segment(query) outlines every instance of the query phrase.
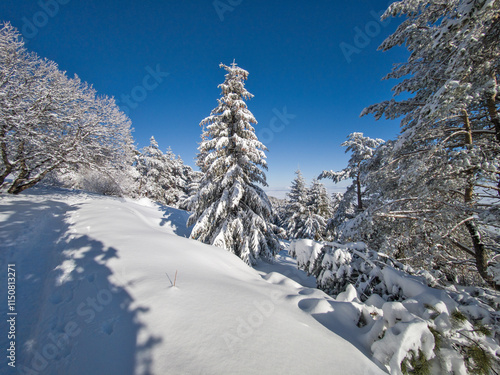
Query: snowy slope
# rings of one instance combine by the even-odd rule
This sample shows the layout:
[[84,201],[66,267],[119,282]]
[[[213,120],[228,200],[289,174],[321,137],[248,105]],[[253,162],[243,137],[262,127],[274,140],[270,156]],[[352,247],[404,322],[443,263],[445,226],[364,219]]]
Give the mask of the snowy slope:
[[[6,263],[16,263],[17,281],[16,369],[25,374],[119,375],[146,374],[371,374],[384,373],[357,348],[333,332],[342,328],[328,329],[313,317],[322,314],[320,300],[327,300],[322,292],[311,287],[311,280],[288,267],[291,259],[283,257],[277,265],[260,264],[257,272],[226,251],[188,239],[189,230],[185,228],[186,212],[154,204],[146,200],[134,201],[61,190],[34,188],[17,197],[0,195],[0,282],[2,293],[0,300],[6,301]],[[6,325],[1,325],[0,346],[7,349]],[[4,356],[0,369],[1,374],[17,373],[6,366]],[[0,314],[6,317],[6,303],[1,303]]]

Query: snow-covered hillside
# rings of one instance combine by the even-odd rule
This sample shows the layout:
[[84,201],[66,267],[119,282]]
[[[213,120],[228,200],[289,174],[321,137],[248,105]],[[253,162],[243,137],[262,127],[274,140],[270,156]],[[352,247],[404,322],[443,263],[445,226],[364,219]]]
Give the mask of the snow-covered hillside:
[[[5,355],[1,367],[2,373],[95,375],[170,374],[373,374],[384,373],[363,352],[350,342],[350,332],[343,328],[343,319],[350,319],[348,311],[335,314],[342,319],[321,324],[323,307],[332,299],[313,287],[315,283],[295,268],[294,262],[284,253],[275,265],[259,264],[256,271],[227,251],[188,239],[189,231],[185,225],[188,216],[186,212],[141,201],[98,196],[74,191],[34,188],[18,196],[0,195],[0,255],[1,315],[5,318],[7,305],[7,264],[15,264],[16,282],[15,369],[7,367]],[[0,343],[2,350],[9,348],[6,331],[2,328]],[[342,337],[333,332],[343,332]]]

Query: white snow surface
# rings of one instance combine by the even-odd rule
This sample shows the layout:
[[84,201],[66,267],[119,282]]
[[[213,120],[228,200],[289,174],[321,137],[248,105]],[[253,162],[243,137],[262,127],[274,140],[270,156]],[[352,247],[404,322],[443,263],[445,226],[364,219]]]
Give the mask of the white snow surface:
[[[18,196],[0,195],[0,279],[1,301],[7,301],[7,264],[16,264],[16,371],[7,367],[3,356],[0,373],[93,375],[244,374],[383,374],[382,370],[354,345],[334,332],[346,332],[341,336],[349,338],[349,311],[336,311],[333,320],[328,316],[335,308],[335,300],[313,287],[315,281],[296,269],[294,261],[283,252],[274,264],[260,263],[255,270],[227,251],[189,239],[189,229],[185,226],[189,213],[144,200],[138,201],[93,195],[82,192],[34,187]],[[2,350],[7,348],[7,335],[2,332],[0,342]],[[7,302],[0,304],[0,314],[5,318]]]

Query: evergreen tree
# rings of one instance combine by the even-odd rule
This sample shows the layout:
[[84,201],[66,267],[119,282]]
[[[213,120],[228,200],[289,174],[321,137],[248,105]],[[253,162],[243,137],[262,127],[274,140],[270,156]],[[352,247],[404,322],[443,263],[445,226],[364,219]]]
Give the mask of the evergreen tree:
[[331,217],[331,201],[329,197],[325,186],[320,182],[316,179],[314,179],[308,191],[308,205],[313,213],[319,215],[325,219]]
[[138,184],[139,196],[145,196],[159,203],[179,208],[186,208],[185,203],[186,197],[195,194],[191,191],[199,178],[199,172],[194,172],[192,168],[184,164],[180,156],[176,156],[169,147],[165,154],[160,150],[158,144],[155,139],[151,137],[149,146],[144,147],[140,153],[136,156],[136,162],[135,167],[138,174]]
[[307,199],[308,201],[306,183],[300,170],[295,171],[296,177],[292,183],[290,191],[287,195],[288,203],[286,207],[286,215],[285,228],[287,232],[288,238],[294,239],[297,238],[305,238],[303,231],[308,216],[307,209]]
[[329,171],[323,171],[319,178],[319,179],[330,178],[336,183],[346,179],[353,179],[353,184],[350,190],[351,190],[355,187],[357,202],[357,209],[362,212],[363,208],[363,195],[361,179],[366,163],[373,155],[374,150],[385,141],[378,139],[372,139],[368,137],[364,137],[362,133],[355,132],[348,136],[348,140],[341,144],[342,146],[347,148],[345,152],[353,152],[346,168],[339,172]]
[[187,200],[192,214],[188,221],[188,225],[194,225],[191,237],[205,243],[224,248],[238,256],[249,264],[253,264],[260,258],[270,260],[279,249],[278,239],[274,232],[274,227],[269,221],[272,216],[272,207],[266,194],[258,184],[267,186],[266,177],[262,169],[267,169],[264,152],[268,149],[258,140],[253,127],[257,122],[244,101],[254,96],[244,88],[244,82],[248,77],[248,72],[240,68],[233,62],[232,66],[219,65],[227,71],[224,82],[220,86],[223,95],[218,101],[218,106],[200,124],[203,129],[202,140],[200,144],[197,164],[204,173],[197,194]]
[[331,194],[330,203],[330,212],[334,215],[339,208],[339,206],[343,198],[344,193],[336,192],[335,192]]
[[178,207],[182,204],[180,203],[187,198],[188,186],[189,184],[188,177],[184,175],[185,169],[184,163],[180,157],[175,155],[170,148],[168,148],[165,157],[166,172],[165,191],[165,200],[167,205]]
[[287,203],[286,199],[280,199],[272,196],[268,196],[270,201],[273,209],[273,215],[272,220],[273,224],[280,228],[284,236],[286,236],[286,232],[283,228],[285,227],[287,211],[286,210]]
[[164,192],[166,181],[166,172],[165,157],[163,153],[159,148],[158,144],[153,136],[150,139],[150,145],[143,148],[136,158],[136,167],[139,173],[139,195],[145,196],[160,203],[165,203]]
[[[488,263],[498,251],[498,230],[500,198],[500,170],[498,162],[500,153],[499,87],[500,67],[498,63],[500,55],[500,1],[447,0],[443,2],[403,0],[392,4],[383,17],[402,15],[407,17],[395,33],[386,39],[380,48],[386,50],[404,44],[411,53],[406,63],[398,64],[386,77],[400,80],[393,90],[396,96],[408,92],[400,102],[394,99],[373,105],[365,109],[361,115],[372,113],[377,119],[383,116],[392,119],[403,116],[401,121],[402,133],[394,147],[392,160],[387,160],[376,181],[388,180],[397,187],[404,185],[407,189],[385,190],[386,201],[378,211],[378,215],[390,220],[404,221],[409,228],[426,228],[419,242],[427,247],[427,260],[430,264],[438,254],[447,263],[453,262],[457,266],[469,267],[473,263],[477,272],[490,286],[498,288],[488,271]],[[410,223],[420,222],[418,226]]]
[[332,215],[331,206],[331,202],[326,189],[325,186],[316,179],[314,179],[308,191],[308,202],[307,206],[309,210],[311,219],[310,220],[312,228],[315,228],[313,238],[317,240],[322,240],[327,238],[327,226],[328,220]]
[[304,207],[307,203],[307,189],[305,180],[300,170],[298,170],[294,173],[298,176],[292,181],[292,183],[289,194],[287,192],[287,198],[291,206],[296,203]]
[[303,177],[299,169],[295,172],[297,176],[292,183],[291,189],[288,195],[288,203],[286,207],[286,213],[285,226],[289,238],[304,238],[320,240],[325,238],[327,218],[331,215],[330,210],[330,202],[325,186],[314,179],[311,188],[307,188]]
[[188,210],[188,203],[189,197],[195,196],[199,189],[199,183],[204,173],[198,171],[194,171],[192,167],[184,164],[182,167],[182,171],[183,191],[184,193],[178,204],[178,208],[185,210]]

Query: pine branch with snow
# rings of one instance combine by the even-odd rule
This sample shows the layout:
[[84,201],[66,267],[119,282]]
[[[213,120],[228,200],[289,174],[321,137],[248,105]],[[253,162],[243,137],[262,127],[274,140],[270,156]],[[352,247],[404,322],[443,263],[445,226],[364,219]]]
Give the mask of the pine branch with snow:
[[297,258],[298,266],[316,277],[318,287],[336,298],[338,302],[350,305],[357,314],[353,319],[360,331],[360,340],[378,362],[385,366],[391,374],[424,373],[432,374],[455,373],[465,374],[492,373],[499,368],[500,346],[498,342],[500,333],[499,294],[491,289],[451,286],[439,272],[417,271],[384,254],[373,251],[364,243],[317,242],[309,240],[296,240],[291,243],[290,254]]
[[488,1],[448,0],[444,2],[403,0],[392,4],[382,17],[399,16],[406,17],[394,33],[383,42],[379,49],[386,51],[404,44],[410,53],[407,61],[396,65],[385,78],[399,80],[393,89],[395,96],[407,93],[401,101],[394,99],[369,106],[363,110],[362,115],[373,114],[377,120],[383,116],[390,119],[401,117],[402,133],[391,149],[392,157],[379,164],[383,167],[366,177],[373,180],[372,189],[378,191],[380,200],[374,218],[382,224],[374,231],[379,233],[382,226],[394,233],[419,233],[407,236],[408,244],[414,237],[416,248],[399,244],[400,252],[412,250],[416,254],[426,254],[423,259],[429,267],[436,263],[452,272],[458,268],[465,272],[464,280],[476,283],[476,275],[493,288],[500,288],[488,271],[492,258],[497,255],[499,246],[498,232],[499,211],[500,197],[498,188],[500,172],[498,161],[500,153],[499,85],[500,69],[498,62],[500,55],[500,1]]

